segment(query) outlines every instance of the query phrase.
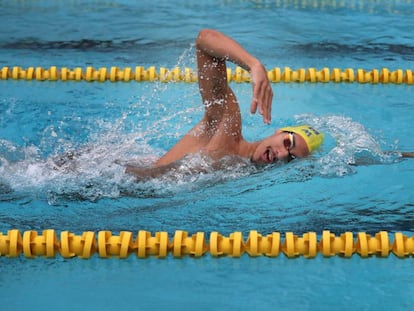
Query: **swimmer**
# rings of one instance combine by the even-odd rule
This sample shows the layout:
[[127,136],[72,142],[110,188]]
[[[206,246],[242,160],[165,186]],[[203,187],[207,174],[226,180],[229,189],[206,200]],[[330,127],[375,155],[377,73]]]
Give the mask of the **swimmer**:
[[138,167],[130,164],[126,166],[126,172],[139,178],[156,177],[178,166],[179,161],[188,155],[200,152],[210,157],[213,161],[217,161],[226,156],[237,156],[248,159],[254,164],[268,164],[278,161],[288,162],[296,158],[302,158],[307,156],[319,147],[323,141],[323,134],[310,126],[304,125],[282,128],[275,131],[273,135],[256,142],[248,142],[243,138],[241,116],[238,101],[228,83],[226,61],[233,62],[248,71],[252,80],[253,96],[250,108],[251,113],[259,112],[265,124],[270,124],[273,93],[272,88],[267,76],[267,71],[260,61],[250,54],[233,39],[215,30],[205,29],[200,31],[196,40],[196,49],[199,89],[205,109],[204,115],[200,122],[194,127],[151,167],[147,168]]

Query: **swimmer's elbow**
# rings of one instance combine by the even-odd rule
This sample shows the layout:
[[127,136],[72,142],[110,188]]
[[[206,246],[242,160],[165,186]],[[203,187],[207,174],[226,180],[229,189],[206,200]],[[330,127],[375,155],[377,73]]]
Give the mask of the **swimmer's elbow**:
[[218,32],[212,29],[203,28],[205,29],[200,30],[197,37],[196,42],[196,44],[197,48],[201,48],[205,42],[213,40],[214,40],[215,37],[216,39]]

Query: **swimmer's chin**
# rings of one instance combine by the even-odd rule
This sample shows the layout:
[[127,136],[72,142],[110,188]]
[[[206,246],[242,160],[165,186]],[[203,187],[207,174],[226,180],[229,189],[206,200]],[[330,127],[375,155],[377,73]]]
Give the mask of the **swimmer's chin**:
[[258,168],[262,168],[279,166],[283,165],[288,163],[288,162],[277,159],[273,160],[275,161],[267,162],[260,160],[262,159],[257,160],[253,160],[253,158],[250,158],[249,162],[254,166]]

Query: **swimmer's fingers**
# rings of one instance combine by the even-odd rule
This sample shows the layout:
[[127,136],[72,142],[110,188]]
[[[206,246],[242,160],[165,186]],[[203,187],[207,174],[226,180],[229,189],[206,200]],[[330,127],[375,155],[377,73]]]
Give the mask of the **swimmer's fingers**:
[[254,113],[258,110],[263,117],[264,123],[269,124],[271,120],[271,113],[273,96],[273,92],[270,85],[258,87],[255,84],[253,87],[253,98],[251,104],[251,113]]
[[273,92],[269,81],[267,75],[265,68],[260,64],[251,70],[251,75],[253,87],[253,99],[251,103],[251,113],[255,113],[258,109],[260,114],[263,116],[263,119],[266,124],[269,124],[271,120],[271,111],[273,96]]
[[271,120],[271,112],[272,108],[273,92],[269,82],[266,87],[265,94],[263,112],[264,110],[263,118],[264,116],[264,121],[266,124],[270,124]]
[[271,121],[271,111],[272,105],[273,93],[270,86],[267,86],[263,91],[258,93],[253,99],[251,105],[251,113],[255,113],[258,108],[260,114],[263,116],[263,121],[268,125]]

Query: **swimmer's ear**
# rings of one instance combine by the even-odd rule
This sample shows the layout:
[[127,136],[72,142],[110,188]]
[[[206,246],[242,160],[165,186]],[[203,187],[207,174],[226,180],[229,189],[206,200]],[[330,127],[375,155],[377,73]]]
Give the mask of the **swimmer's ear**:
[[282,132],[282,130],[278,129],[275,131],[275,134],[278,134]]

